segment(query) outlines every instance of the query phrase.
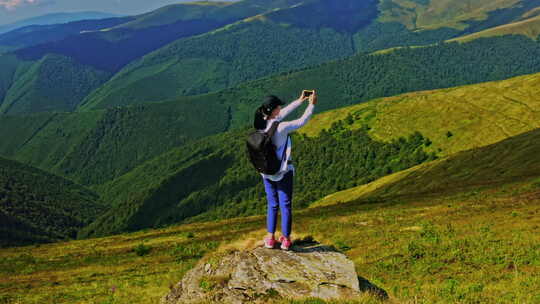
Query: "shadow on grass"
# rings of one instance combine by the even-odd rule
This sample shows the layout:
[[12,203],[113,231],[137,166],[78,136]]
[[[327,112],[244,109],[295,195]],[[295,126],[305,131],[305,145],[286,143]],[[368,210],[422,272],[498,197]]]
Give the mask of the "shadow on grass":
[[359,287],[361,292],[366,292],[373,295],[374,296],[380,300],[388,300],[389,298],[388,293],[383,289],[370,282],[370,281],[362,277],[358,276],[359,283]]

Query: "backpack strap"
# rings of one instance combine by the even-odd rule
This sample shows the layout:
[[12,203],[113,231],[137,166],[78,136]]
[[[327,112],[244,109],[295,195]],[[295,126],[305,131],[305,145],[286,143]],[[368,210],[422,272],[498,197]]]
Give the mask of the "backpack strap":
[[[272,125],[268,132],[269,137],[272,138],[275,133],[280,122],[281,121],[274,121]],[[283,162],[288,145],[289,141],[289,136],[291,135],[287,135],[287,138],[286,145],[283,151],[281,159],[281,162]]]
[[282,154],[281,161],[282,163],[283,161],[286,153],[287,147],[288,149],[289,139],[290,135],[287,135],[287,138],[285,147]]
[[277,130],[278,124],[279,126],[280,121],[274,121],[272,125],[268,132],[269,136],[271,137],[269,138],[272,138]]

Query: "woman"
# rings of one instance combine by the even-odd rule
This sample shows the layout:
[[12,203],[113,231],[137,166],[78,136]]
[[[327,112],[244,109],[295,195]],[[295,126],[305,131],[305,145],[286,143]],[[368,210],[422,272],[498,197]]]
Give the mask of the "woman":
[[[272,95],[265,98],[263,105],[257,109],[255,116],[254,125],[256,129],[268,132],[273,122],[280,121],[272,140],[277,149],[276,150],[279,159],[285,154],[279,171],[273,175],[269,175],[261,173],[266,191],[268,205],[267,214],[267,229],[268,233],[264,240],[264,244],[266,248],[274,248],[276,243],[275,234],[277,220],[278,206],[281,212],[281,222],[282,234],[279,240],[282,250],[289,250],[291,243],[290,237],[292,221],[292,215],[291,204],[292,200],[294,167],[292,163],[291,152],[291,141],[288,135],[306,124],[312,115],[317,99],[316,91],[312,91],[312,95],[308,98],[306,95],[308,91],[304,90],[299,98],[282,109],[281,106],[284,102]],[[297,108],[307,99],[309,99],[309,104],[300,118],[292,121],[283,121],[281,120]]]

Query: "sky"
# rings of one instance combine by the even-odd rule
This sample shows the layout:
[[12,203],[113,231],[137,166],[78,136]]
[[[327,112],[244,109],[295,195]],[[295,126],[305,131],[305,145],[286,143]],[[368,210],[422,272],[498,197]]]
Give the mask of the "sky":
[[189,2],[194,0],[0,0],[0,25],[7,24],[24,19],[51,13],[64,12],[91,11],[97,11],[117,14],[122,15],[129,15],[143,13],[163,6],[169,4],[183,2]]

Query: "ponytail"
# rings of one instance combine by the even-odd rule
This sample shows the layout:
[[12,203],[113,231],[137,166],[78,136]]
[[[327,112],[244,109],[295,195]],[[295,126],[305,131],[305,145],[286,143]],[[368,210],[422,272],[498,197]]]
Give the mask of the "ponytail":
[[262,107],[260,107],[256,110],[255,115],[253,127],[258,130],[263,130],[265,129],[267,125],[267,120],[264,118],[268,116],[264,114],[263,111]]

